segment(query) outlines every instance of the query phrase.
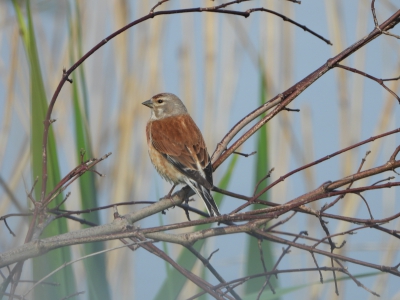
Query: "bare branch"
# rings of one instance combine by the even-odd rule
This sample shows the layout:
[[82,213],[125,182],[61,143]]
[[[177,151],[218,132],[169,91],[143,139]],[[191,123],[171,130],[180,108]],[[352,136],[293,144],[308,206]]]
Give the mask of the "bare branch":
[[336,64],[335,67],[337,67],[350,71],[354,73],[359,74],[363,76],[373,80],[379,84],[385,89],[398,100],[399,104],[400,102],[400,97],[390,89],[383,83],[384,81],[383,79],[379,79],[373,76],[366,73],[350,67],[345,66],[338,64]]
[[160,6],[164,3],[170,1],[168,0],[162,0],[157,3],[157,4],[152,7],[149,13],[153,13],[156,8]]
[[242,153],[240,152],[235,151],[232,153],[237,154],[245,157],[249,157],[257,153],[257,151],[254,151],[249,154]]
[[295,25],[299,27],[305,31],[310,33],[318,38],[322,40],[329,45],[333,45],[331,42],[320,35],[311,30],[305,26],[298,23],[283,15],[271,10],[263,8],[253,8],[255,9],[250,9],[246,12],[251,13],[257,11],[261,11],[270,13],[275,15],[278,16],[284,20],[282,21],[286,21]]

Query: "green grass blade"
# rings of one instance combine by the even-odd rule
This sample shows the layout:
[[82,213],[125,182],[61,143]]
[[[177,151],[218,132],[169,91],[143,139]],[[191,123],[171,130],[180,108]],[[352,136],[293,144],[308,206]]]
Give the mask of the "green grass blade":
[[[30,69],[31,125],[31,152],[32,172],[33,178],[39,175],[39,181],[36,187],[41,187],[42,163],[42,151],[43,123],[48,105],[40,65],[29,1],[27,1],[27,23],[25,20],[19,6],[15,0],[13,2],[16,13],[19,26],[22,33],[24,45],[28,58]],[[35,291],[35,299],[59,299],[76,292],[75,283],[73,273],[71,267],[66,267],[59,272],[52,276],[51,280],[60,284],[56,289],[47,287],[38,287]],[[71,255],[68,248],[63,248],[52,251],[41,257],[33,259],[33,280],[37,281],[67,261],[71,260]],[[53,131],[50,126],[48,142],[48,183],[47,185],[49,190],[57,184],[60,180],[60,172],[58,162],[56,145]],[[42,237],[52,236],[67,232],[67,225],[65,219],[59,219],[53,222],[44,231]],[[36,199],[40,199],[40,190],[37,188],[35,192]],[[56,201],[58,202],[63,197],[61,196]]]
[[[82,78],[85,74],[80,71],[79,76],[81,80],[78,81],[76,73],[72,74],[73,83],[72,86],[72,93],[73,115],[75,128],[75,139],[77,147],[77,164],[79,164],[81,159],[81,149],[85,150],[87,159],[93,157],[90,140],[90,133],[87,125],[88,123],[87,116],[84,111],[78,87],[78,82],[82,91],[86,91],[86,82]],[[104,255],[96,255],[83,260],[88,288],[88,295],[89,299],[98,299],[105,300],[110,299],[110,288],[106,276],[106,264]],[[85,209],[99,206],[96,186],[95,183],[95,174],[92,172],[87,172],[78,179],[80,190],[81,208]],[[81,38],[77,33],[75,36],[73,30],[81,27],[81,23],[78,17],[74,21],[71,13],[69,14],[70,30],[70,61],[71,65],[77,60],[74,56],[74,46],[82,45]],[[84,255],[104,250],[105,246],[102,241],[97,243],[90,243],[84,244]],[[99,212],[95,211],[85,216],[86,220],[99,224],[100,220]],[[76,10],[79,11],[79,8],[76,4]]]
[[[172,269],[168,277],[164,281],[155,298],[159,300],[170,299],[176,299],[181,291],[186,282],[187,278],[182,275],[175,269]],[[191,252],[184,248],[177,260],[178,264],[191,271],[198,260]],[[234,168],[236,164],[238,156],[237,155],[233,155],[226,172],[220,182],[218,186],[223,189],[226,189],[229,183],[233,173]],[[199,240],[192,246],[200,253],[205,241],[206,240]],[[224,195],[218,193],[214,195],[214,200],[219,207],[224,196]],[[203,225],[194,227],[193,231],[196,231],[209,228],[212,226],[208,225]]]
[[[269,170],[268,155],[268,140],[267,129],[266,125],[259,130],[258,135],[257,156],[255,170],[255,181],[254,186],[258,183],[261,178],[265,177]],[[247,253],[245,263],[246,275],[250,275],[264,272],[262,264],[260,262],[260,253],[258,245],[258,241],[254,238],[249,236],[247,246]],[[274,264],[274,260],[272,250],[272,243],[267,241],[263,241],[262,244],[263,255],[267,270],[271,270]],[[246,294],[254,293],[259,291],[265,281],[265,278],[258,278],[247,281],[244,288]],[[260,99],[259,104],[261,105],[265,103],[266,99],[266,93],[267,89],[264,72],[260,70]],[[259,190],[266,187],[267,183],[265,180],[259,185]],[[271,283],[274,288],[277,284],[275,277],[271,277]],[[255,209],[262,208],[262,205],[252,205],[251,209]],[[267,195],[263,194],[260,198],[267,201]]]

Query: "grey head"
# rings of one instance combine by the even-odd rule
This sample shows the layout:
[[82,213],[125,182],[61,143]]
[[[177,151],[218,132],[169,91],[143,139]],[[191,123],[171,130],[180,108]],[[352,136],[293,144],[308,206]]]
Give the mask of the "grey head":
[[187,113],[187,109],[179,98],[175,95],[171,93],[161,93],[152,97],[151,99],[144,102],[142,104],[151,108],[151,119],[157,120],[173,116],[185,114]]

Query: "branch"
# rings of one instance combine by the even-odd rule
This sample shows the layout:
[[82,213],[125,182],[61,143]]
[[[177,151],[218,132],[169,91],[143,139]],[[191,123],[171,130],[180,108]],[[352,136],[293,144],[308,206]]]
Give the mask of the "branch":
[[400,128],[375,136],[371,137],[370,138],[338,151],[328,155],[311,163],[305,165],[290,172],[276,180],[261,191],[249,199],[248,203],[246,203],[231,212],[235,213],[242,210],[253,203],[254,203],[255,199],[259,198],[263,194],[279,183],[283,181],[290,176],[301,171],[318,164],[324,161],[334,157],[338,155],[360,146],[371,142],[386,136],[400,132]]
[[283,15],[271,10],[263,8],[255,8],[253,9],[249,9],[248,12],[251,13],[257,11],[261,11],[270,13],[280,17],[285,21],[286,21],[295,25],[299,27],[305,31],[310,33],[318,38],[322,40],[329,45],[333,45],[331,42],[320,35],[311,30],[305,26],[298,23],[294,21]]
[[[276,96],[252,112],[240,121],[232,128],[218,145],[216,150],[213,155],[212,159],[213,165],[213,170],[215,170],[240,146],[259,129],[287,106],[299,95],[306,89],[331,69],[337,64],[382,34],[382,31],[375,28],[371,33],[326,62],[326,63],[299,82],[281,94]],[[241,129],[250,122],[274,106],[277,107],[260,120],[227,149],[228,144]],[[400,10],[398,10],[379,27],[384,30],[396,26],[400,21]]]
[[[387,87],[384,83],[385,80],[377,78],[364,72],[358,70],[354,68],[349,67],[338,64],[337,63],[335,67],[337,67],[350,71],[354,73],[359,74],[363,76],[373,80],[379,84],[397,99],[400,104],[400,98],[397,94]],[[388,81],[387,79],[386,81]]]

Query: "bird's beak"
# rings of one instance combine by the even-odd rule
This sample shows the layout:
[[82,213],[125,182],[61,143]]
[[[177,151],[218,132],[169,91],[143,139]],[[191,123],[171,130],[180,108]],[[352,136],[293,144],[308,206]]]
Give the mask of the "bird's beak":
[[142,103],[142,104],[150,108],[153,108],[153,104],[151,100],[148,100]]

